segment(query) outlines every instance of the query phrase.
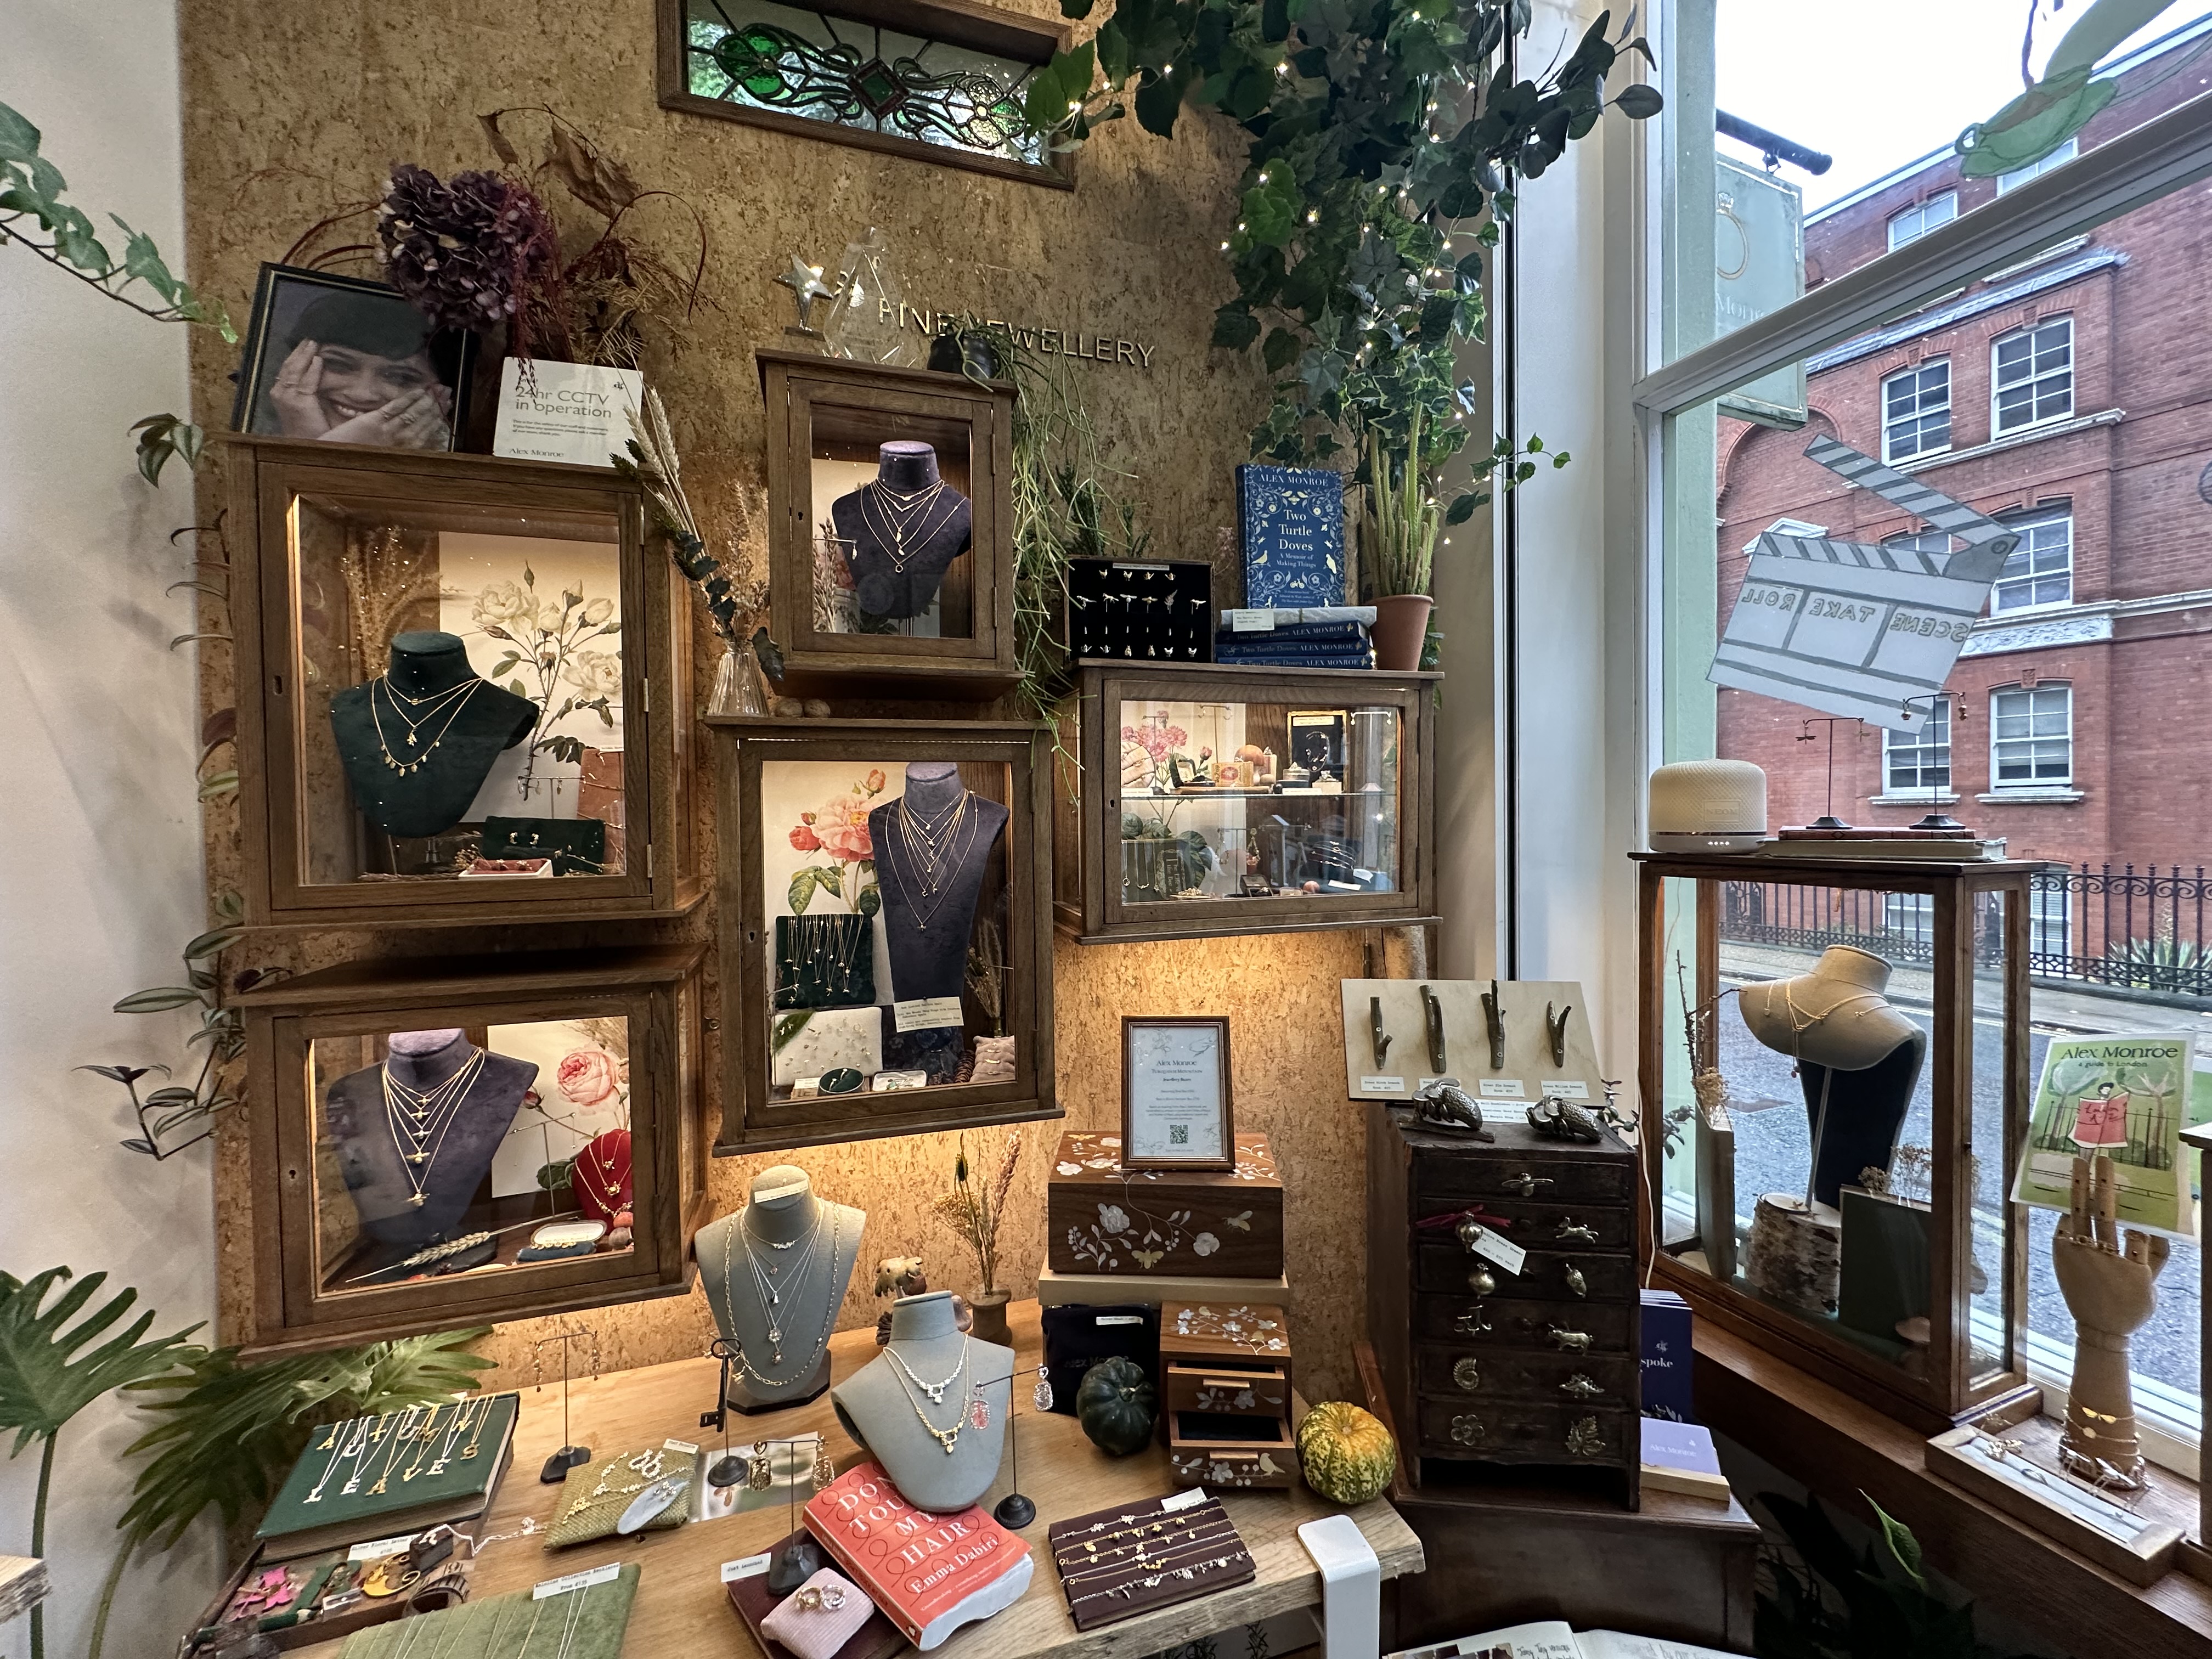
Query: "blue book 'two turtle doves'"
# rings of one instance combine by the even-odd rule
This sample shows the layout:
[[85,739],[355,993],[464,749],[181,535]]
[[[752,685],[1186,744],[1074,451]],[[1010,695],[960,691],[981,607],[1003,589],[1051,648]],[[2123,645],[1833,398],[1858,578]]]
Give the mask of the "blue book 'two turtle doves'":
[[1248,464],[1237,467],[1240,530],[1245,573],[1245,606],[1254,608],[1340,605],[1346,602],[1343,480],[1334,471]]

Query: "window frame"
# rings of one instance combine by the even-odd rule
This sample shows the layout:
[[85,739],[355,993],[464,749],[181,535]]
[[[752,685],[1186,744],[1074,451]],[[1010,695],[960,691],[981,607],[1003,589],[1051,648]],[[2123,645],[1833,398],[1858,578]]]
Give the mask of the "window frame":
[[2049,155],[2021,168],[1996,176],[1996,193],[2002,196],[2077,159],[2080,154],[2078,135],[2070,136]]
[[[1960,218],[1957,187],[1945,189],[1889,215],[1885,221],[1886,252],[1893,253]],[[1928,211],[1938,203],[1948,204],[1948,213],[1931,225],[1927,221]],[[1900,240],[1898,234],[1899,224],[1910,217],[1919,227]]]
[[[2075,517],[2070,503],[2004,517],[2001,521],[2008,532],[2021,532],[2021,539],[1992,585],[1989,615],[1993,621],[2000,616],[2012,617],[2070,606],[2074,602],[2075,537]],[[2031,599],[2024,604],[2003,604],[2002,596],[2007,585],[2034,586],[2051,574],[2033,569],[2032,532],[2061,522],[2065,526],[2064,594],[2056,599]],[[2012,578],[2006,574],[2015,558],[2029,558],[2031,566],[2024,575]]]
[[[1948,452],[1952,447],[1954,380],[1951,374],[1951,358],[1947,355],[1908,365],[1880,377],[1877,387],[1881,434],[1881,459],[1887,464],[1916,461]],[[1929,418],[1932,410],[1917,406],[1912,414],[1894,419],[1890,413],[1890,386],[1909,376],[1915,380],[1915,399],[1922,395],[1917,381],[1920,376],[1939,366],[1942,371],[1942,441],[1900,454],[1893,445],[1893,427],[1909,423],[1916,425]]]
[[[2070,311],[2044,318],[1992,337],[1989,343],[1990,369],[1990,438],[2011,437],[2075,417],[2078,361],[2074,314]],[[2034,413],[2042,400],[2037,388],[2039,381],[2060,372],[2053,369],[2048,376],[2036,373],[2037,337],[2047,330],[2063,324],[2066,332],[2065,408],[2048,415]],[[2000,380],[1999,352],[2007,343],[2024,338],[2028,341],[2027,374],[2024,380],[2015,380],[2008,386]],[[2010,424],[2002,421],[2002,394],[2024,386],[2028,390],[2029,418]]]
[[[1953,731],[1948,695],[1934,698],[1929,719],[1917,732],[1902,732],[1891,728],[1882,728],[1882,793],[1887,798],[1923,797],[1933,800],[1956,799]],[[1918,781],[1900,786],[1893,771],[1899,754],[1941,750],[1942,782]],[[1932,765],[1916,762],[1911,766],[1916,777],[1933,769]]]
[[[2074,688],[2071,680],[2039,680],[2032,684],[2016,683],[1991,688],[1989,695],[1990,736],[1989,790],[1992,794],[2021,793],[2074,788],[2075,731],[2073,696]],[[2063,696],[2065,770],[2063,777],[2034,775],[2024,780],[2006,780],[2000,775],[2003,745],[2027,745],[2031,769],[2037,764],[2034,745],[2052,740],[2033,729],[2039,712],[2035,701],[2047,692]],[[2025,737],[2006,738],[2000,735],[2000,718],[2018,718],[2014,715],[1999,715],[1999,700],[2010,696],[2026,696],[2030,729]]]

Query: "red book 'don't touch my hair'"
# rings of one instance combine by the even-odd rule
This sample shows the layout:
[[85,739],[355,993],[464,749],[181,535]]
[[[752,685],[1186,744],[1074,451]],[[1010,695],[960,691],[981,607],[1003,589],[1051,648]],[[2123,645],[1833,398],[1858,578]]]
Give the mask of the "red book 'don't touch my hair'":
[[918,1510],[902,1498],[879,1465],[871,1461],[852,1468],[811,1499],[804,1509],[805,1524],[839,1566],[921,1650],[931,1650],[963,1624],[988,1617],[1021,1597],[1035,1569],[1027,1542],[1000,1525],[979,1505],[943,1515]]

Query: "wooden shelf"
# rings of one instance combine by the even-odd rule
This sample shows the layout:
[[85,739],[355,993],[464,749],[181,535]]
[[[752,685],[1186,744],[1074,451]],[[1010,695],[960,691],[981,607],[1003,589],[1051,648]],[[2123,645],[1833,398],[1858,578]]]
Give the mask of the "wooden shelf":
[[1914,1529],[1929,1563],[1985,1605],[2068,1651],[2126,1653],[2132,1659],[2202,1659],[2212,1638],[2212,1587],[2176,1570],[2149,1587],[2137,1588],[1927,1470],[1923,1435],[1706,1321],[1695,1328],[1697,1407],[1703,1420],[1869,1526],[1875,1522],[1865,1498]]

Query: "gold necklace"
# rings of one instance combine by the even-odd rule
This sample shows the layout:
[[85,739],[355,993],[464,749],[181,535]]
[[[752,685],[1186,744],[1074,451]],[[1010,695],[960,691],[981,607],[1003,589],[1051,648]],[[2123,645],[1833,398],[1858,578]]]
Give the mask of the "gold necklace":
[[[948,1430],[939,1430],[926,1415],[912,1385],[908,1382],[905,1364],[887,1346],[886,1352],[897,1362],[893,1373],[899,1382],[918,1420],[949,1457],[953,1455],[960,1435],[968,1424],[969,1402],[963,1393],[953,1425]],[[957,1370],[940,1389],[961,1378],[967,1370],[970,1337],[963,1336],[961,1362]]]
[[[383,730],[377,709],[376,690],[386,683],[381,679],[370,683],[369,706],[380,756],[385,764],[396,773],[404,776],[421,770],[429,753],[440,747],[443,738],[472,698],[476,690],[484,683],[480,678],[470,681],[434,739],[410,761],[405,763],[394,757]],[[411,753],[418,749],[417,728],[409,724],[404,741]],[[408,717],[395,701],[387,700],[396,717],[405,725]]]
[[417,1449],[409,1465],[402,1473],[403,1484],[410,1482],[421,1470],[430,1441],[436,1429],[438,1414],[443,1407],[434,1403],[428,1419],[413,1432],[412,1437],[417,1443]]

